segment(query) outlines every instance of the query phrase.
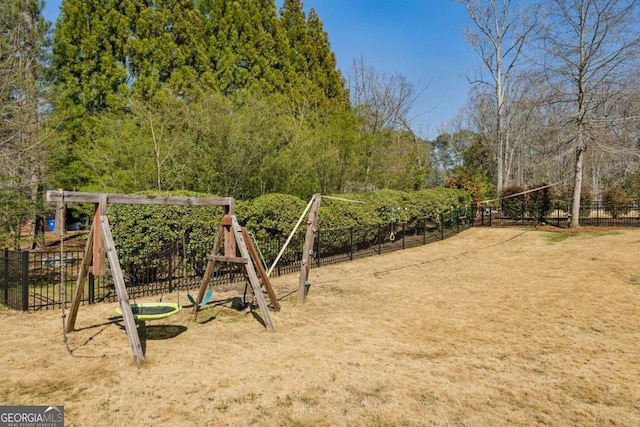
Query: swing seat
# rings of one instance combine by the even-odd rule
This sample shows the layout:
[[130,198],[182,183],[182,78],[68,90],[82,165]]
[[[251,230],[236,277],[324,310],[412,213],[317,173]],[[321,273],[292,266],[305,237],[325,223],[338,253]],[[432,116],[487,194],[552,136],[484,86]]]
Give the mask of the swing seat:
[[202,307],[206,305],[208,303],[212,296],[212,291],[210,288],[206,293],[203,299],[200,303],[197,303],[194,297],[190,294],[188,294],[188,299],[195,305]]
[[[135,304],[130,304],[134,319],[140,321],[146,321],[162,319],[173,315],[179,312],[182,308],[179,304],[171,303],[133,303]],[[122,311],[120,307],[116,307],[116,313],[122,317]]]

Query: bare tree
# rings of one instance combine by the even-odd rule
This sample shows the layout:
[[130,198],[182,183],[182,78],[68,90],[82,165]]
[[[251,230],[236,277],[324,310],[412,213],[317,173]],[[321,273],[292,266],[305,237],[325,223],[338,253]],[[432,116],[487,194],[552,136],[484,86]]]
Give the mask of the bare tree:
[[[40,15],[41,4],[26,0],[0,0],[0,7],[3,12],[0,18],[0,184],[3,190],[13,192],[16,197],[30,200],[32,209],[38,196],[38,190],[43,180],[43,150],[41,142],[41,131],[43,103],[43,70],[47,25]],[[16,227],[22,226],[21,221],[15,221]],[[35,218],[36,212],[31,209],[30,215]]]
[[553,93],[553,102],[564,103],[570,107],[570,113],[563,125],[568,144],[575,153],[572,216],[571,227],[579,227],[579,214],[586,154],[588,147],[594,147],[605,142],[596,128],[608,121],[606,104],[623,90],[623,83],[637,65],[639,44],[638,23],[639,4],[637,0],[551,0],[546,16],[546,25],[540,29],[539,40],[542,51],[541,61]]
[[417,87],[412,84],[401,74],[387,74],[380,72],[369,66],[362,60],[353,62],[352,72],[349,78],[349,86],[352,104],[355,108],[356,113],[360,126],[360,134],[365,142],[364,147],[365,154],[364,177],[365,184],[370,184],[370,174],[374,165],[374,158],[391,146],[397,139],[396,132],[405,132],[409,133],[414,144],[420,144],[420,140],[413,129],[412,109],[428,85]]
[[510,106],[509,101],[509,93],[512,76],[521,58],[526,42],[537,22],[535,9],[521,10],[515,10],[510,0],[457,0],[464,4],[474,25],[474,30],[469,29],[464,32],[468,42],[480,57],[484,68],[489,74],[488,79],[481,75],[469,80],[475,84],[488,87],[493,95],[494,99],[494,116],[493,131],[497,152],[497,191],[499,195],[508,177],[504,172],[509,170],[508,161],[509,156],[507,127]]

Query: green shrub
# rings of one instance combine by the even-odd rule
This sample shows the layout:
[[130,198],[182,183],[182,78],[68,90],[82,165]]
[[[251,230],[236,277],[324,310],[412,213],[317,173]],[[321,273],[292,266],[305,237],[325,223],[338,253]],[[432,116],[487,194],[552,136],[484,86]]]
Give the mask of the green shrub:
[[545,185],[547,184],[539,184],[531,187],[527,190],[533,190],[537,188],[546,187],[539,190],[533,191],[525,195],[526,213],[538,223],[543,223],[551,211],[552,207],[551,189]]
[[552,200],[552,204],[553,208],[557,209],[566,210],[567,208],[567,204],[565,200],[555,198],[555,199]]
[[522,187],[516,186],[511,186],[503,189],[500,196],[502,200],[502,211],[508,218],[515,219],[522,217],[526,211],[525,195],[521,194],[524,191]]
[[34,212],[35,203],[30,200],[30,195],[27,191],[23,191],[7,188],[0,190],[0,244],[3,247],[11,244],[18,248],[21,243],[21,227],[25,222]]
[[355,226],[369,226],[374,225],[385,226],[391,223],[393,209],[393,217],[397,223],[405,222],[409,227],[424,219],[436,222],[440,222],[440,215],[453,209],[463,209],[469,206],[471,198],[467,192],[459,189],[440,188],[422,190],[414,192],[406,192],[394,190],[382,190],[378,192],[336,195],[333,197],[358,201],[362,203],[354,203],[324,198],[321,206],[320,222],[323,227],[332,228],[349,228]]
[[[182,245],[186,259],[194,260],[194,267],[199,273],[203,272],[208,252],[202,249],[213,247],[219,224],[224,211],[222,207],[214,206],[191,206],[120,204],[108,204],[108,214],[113,236],[123,268],[132,280],[148,276],[150,272],[164,263],[163,256],[167,244],[177,243]],[[147,192],[146,195],[182,196],[197,197],[215,197],[191,192]]]
[[552,194],[549,187],[543,188],[547,184],[538,184],[525,189],[518,186],[511,186],[502,190],[502,209],[505,215],[512,219],[517,219],[525,216],[533,219],[538,223],[544,222],[553,207]]
[[[133,279],[146,277],[164,262],[163,254],[168,244],[180,244],[184,252],[180,255],[193,262],[193,266],[199,275],[203,273],[207,255],[213,246],[224,211],[222,207],[109,204],[108,211],[114,238],[120,259],[124,260],[123,269]],[[404,223],[411,228],[424,218],[438,223],[442,214],[454,209],[468,209],[471,197],[463,190],[440,188],[409,193],[395,190],[384,190],[377,192],[349,194],[341,194],[323,198],[319,215],[319,224],[321,228],[337,230],[358,229],[356,239],[361,241],[377,239],[379,228],[389,226],[393,218],[396,224]],[[240,223],[248,228],[258,242],[288,236],[302,214],[308,202],[287,194],[270,194],[246,201],[236,201],[235,213]],[[349,243],[350,234],[337,231],[331,243],[323,241],[323,247],[329,250]],[[144,193],[150,195],[205,197],[215,197],[210,195],[187,192]],[[299,242],[305,236],[307,212],[295,237]]]
[[640,175],[640,174],[636,174],[638,173],[627,176],[622,184],[622,187],[629,198],[633,199],[637,201],[640,200]]
[[590,216],[593,203],[593,199],[590,191],[584,189],[581,191],[580,202],[580,217],[586,217]]
[[292,229],[303,212],[308,202],[306,202],[295,196],[284,194],[275,193],[269,194],[247,201],[239,201],[237,204],[236,215],[239,222],[247,227],[259,240],[286,235],[290,234]]
[[604,191],[602,197],[603,204],[605,211],[611,214],[612,218],[617,218],[628,213],[629,209],[630,200],[623,189],[618,187],[610,188]]
[[410,198],[411,198],[415,217],[419,219],[426,219],[435,223],[439,223],[441,218],[441,214],[449,212],[452,209],[458,209],[466,211],[470,209],[471,195],[467,192],[461,189],[443,188],[436,188],[422,190],[411,193]]

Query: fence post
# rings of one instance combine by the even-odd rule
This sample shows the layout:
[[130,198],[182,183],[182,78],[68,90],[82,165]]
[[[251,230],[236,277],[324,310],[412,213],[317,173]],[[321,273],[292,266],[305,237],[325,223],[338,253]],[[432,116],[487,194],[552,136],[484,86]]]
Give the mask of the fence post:
[[27,311],[29,307],[29,251],[23,251],[22,254],[22,260],[21,264],[22,272],[22,310]]
[[457,207],[455,212],[456,222],[456,234],[459,234],[460,232],[460,215],[459,208]]
[[444,212],[443,212],[440,214],[441,218],[441,226],[440,228],[441,240],[444,240]]
[[405,247],[405,241],[406,227],[406,223],[404,222],[402,222],[402,248],[404,251]]
[[[281,263],[278,263],[277,266],[278,277],[280,277],[282,275],[281,272]],[[280,237],[278,240],[278,248],[282,247],[283,245],[282,240]],[[295,263],[295,258],[294,261]]]
[[354,259],[354,255],[353,238],[353,227],[351,227],[350,230],[350,260],[352,260]]
[[425,245],[426,243],[426,218],[423,218],[423,240],[422,244]]
[[379,228],[378,233],[378,253],[380,256],[381,252],[382,236],[382,226],[380,225],[377,227]]
[[9,249],[5,247],[4,251],[4,255],[3,259],[4,263],[3,274],[3,284],[4,288],[3,297],[3,303],[8,306],[8,291],[9,285],[8,287],[9,277]]
[[317,267],[320,267],[320,263],[321,261],[320,257],[321,247],[321,231],[319,226],[316,233],[316,243],[315,241],[316,249],[315,256],[317,261],[316,262]]
[[94,304],[95,302],[95,278],[92,272],[88,272],[88,303],[90,304]]

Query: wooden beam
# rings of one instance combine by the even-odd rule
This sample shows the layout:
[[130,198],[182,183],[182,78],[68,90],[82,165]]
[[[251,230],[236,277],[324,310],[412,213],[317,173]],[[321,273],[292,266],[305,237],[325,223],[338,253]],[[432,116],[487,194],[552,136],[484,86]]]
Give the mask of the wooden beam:
[[129,340],[130,347],[134,361],[139,365],[144,361],[144,354],[138,333],[137,327],[130,304],[121,268],[110,228],[108,219],[106,215],[100,215],[100,227],[102,236],[111,268],[114,283],[125,325],[125,329]]
[[227,257],[233,257],[237,254],[236,242],[233,236],[233,232],[231,231],[232,225],[232,214],[225,214],[221,220],[222,227],[224,236],[224,255]]
[[105,255],[104,246],[99,225],[101,215],[106,215],[106,197],[100,202],[95,204],[93,221],[96,225],[93,236],[94,241],[93,246],[93,252],[92,256],[93,260],[93,272],[94,276],[101,276],[105,275],[105,265],[104,261]]
[[307,222],[307,227],[303,249],[299,281],[298,302],[302,303],[305,301],[308,290],[308,279],[311,266],[315,236],[317,230],[319,210],[322,196],[319,194],[314,195],[314,199]]
[[270,276],[281,257],[284,253],[288,245],[295,234],[298,228],[302,222],[307,212],[310,208],[316,196],[314,195],[310,200],[308,204],[301,215],[288,237],[280,251],[276,257],[273,263],[267,272],[267,275]]
[[265,270],[261,260],[258,252],[254,245],[246,227],[242,227],[242,234],[245,241],[253,262],[257,270],[262,281],[262,283],[268,295],[273,307],[275,311],[280,311],[280,306],[278,302],[274,291],[270,283],[267,272]]
[[57,201],[56,204],[55,219],[55,223],[54,232],[61,236],[64,236],[66,229],[65,221],[66,219],[66,204],[62,201]]
[[66,322],[65,327],[66,332],[69,333],[74,330],[79,308],[84,291],[84,287],[91,263],[92,257],[93,238],[96,227],[96,222],[93,222],[88,235],[83,258],[79,270],[75,289],[73,294],[72,301],[70,308],[69,316]]
[[46,201],[50,203],[63,201],[68,202],[100,203],[105,196],[108,203],[129,204],[158,205],[202,206],[224,206],[227,213],[234,214],[235,206],[235,199],[231,197],[210,198],[179,196],[163,196],[122,194],[106,193],[96,193],[54,190],[50,190],[46,192]]
[[[275,331],[272,321],[266,301],[262,292],[261,286],[252,262],[244,264],[247,275],[260,309],[264,323],[269,331]],[[242,235],[242,230],[235,216],[232,216],[232,232],[235,238],[236,245],[242,257],[250,260],[250,255]]]
[[[200,303],[204,297],[206,290],[208,287],[215,262],[214,258],[219,251],[222,243],[223,233],[223,228],[221,225],[215,238],[214,245],[210,255],[207,257],[208,261],[205,270],[201,283],[197,297],[196,302]],[[194,304],[194,317],[200,308],[198,304]]]
[[229,262],[234,263],[245,264],[249,262],[246,258],[239,257],[219,256],[208,256],[207,259],[210,260],[217,262]]

